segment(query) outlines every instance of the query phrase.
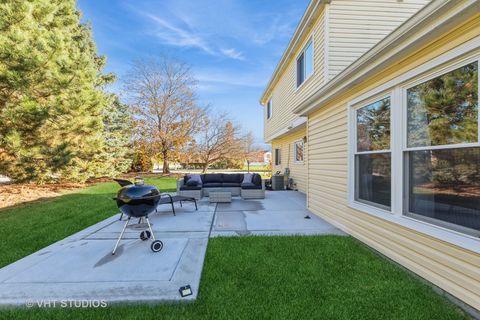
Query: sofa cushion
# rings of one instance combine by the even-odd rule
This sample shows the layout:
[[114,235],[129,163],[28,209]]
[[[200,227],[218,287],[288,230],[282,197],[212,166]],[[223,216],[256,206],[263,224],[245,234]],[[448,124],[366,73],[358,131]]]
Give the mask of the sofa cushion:
[[222,181],[222,174],[205,174],[203,181],[205,183],[221,183]]
[[196,185],[198,186],[194,186],[182,185],[180,188],[181,191],[196,190],[201,190],[202,188],[203,187]]
[[243,179],[243,174],[223,174],[222,178],[222,182],[227,183],[241,183]]
[[199,185],[198,181],[191,179],[189,179],[186,183],[187,186],[197,186]]
[[251,183],[242,183],[241,186],[242,189],[249,189],[247,190],[254,189],[262,189],[261,185],[259,186],[254,184],[250,182]]
[[234,183],[230,182],[223,182],[222,185],[222,187],[237,187],[237,188],[241,186],[241,184],[240,183],[232,182]]
[[244,174],[244,178],[243,179],[242,184],[245,183],[252,183],[253,174],[249,173],[245,173],[247,174]]
[[199,174],[189,174],[184,177],[184,184],[188,184],[189,181],[197,181],[197,185],[201,185],[202,183],[202,182],[201,178]]
[[254,174],[252,179],[252,183],[258,186],[261,186],[262,182],[262,179],[260,175],[258,174]]
[[220,182],[212,182],[208,183],[204,183],[203,185],[203,189],[204,188],[222,187],[222,183]]

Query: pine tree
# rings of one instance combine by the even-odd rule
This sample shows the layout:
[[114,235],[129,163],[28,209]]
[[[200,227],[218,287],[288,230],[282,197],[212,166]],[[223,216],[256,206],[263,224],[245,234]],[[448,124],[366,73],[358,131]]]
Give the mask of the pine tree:
[[120,102],[121,101],[115,95],[112,103],[104,109],[103,117],[105,146],[103,152],[106,156],[105,163],[109,163],[110,165],[106,167],[103,175],[112,177],[128,171],[132,165],[131,136],[131,116],[129,106]]
[[103,91],[102,87],[113,79],[112,75],[101,74],[106,59],[97,55],[89,26],[80,23],[80,15],[75,6],[75,0],[5,0],[0,5],[0,172],[18,181],[31,180],[42,182],[58,178],[65,180],[82,181],[90,177],[102,174],[109,163],[105,162],[105,142],[103,117],[105,108],[112,104],[112,97]]

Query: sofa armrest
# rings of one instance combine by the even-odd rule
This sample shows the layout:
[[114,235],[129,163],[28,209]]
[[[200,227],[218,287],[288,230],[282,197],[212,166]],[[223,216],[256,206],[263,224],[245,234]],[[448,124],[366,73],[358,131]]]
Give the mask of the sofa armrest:
[[184,179],[182,178],[183,179],[178,179],[176,182],[176,189],[178,193],[180,191],[180,187],[184,185]]

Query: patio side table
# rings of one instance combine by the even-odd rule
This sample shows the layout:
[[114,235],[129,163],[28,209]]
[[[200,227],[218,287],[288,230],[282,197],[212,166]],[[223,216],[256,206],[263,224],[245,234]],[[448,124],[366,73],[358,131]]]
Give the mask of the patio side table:
[[209,194],[209,202],[212,203],[230,203],[232,200],[232,196],[231,192],[223,191],[211,191]]

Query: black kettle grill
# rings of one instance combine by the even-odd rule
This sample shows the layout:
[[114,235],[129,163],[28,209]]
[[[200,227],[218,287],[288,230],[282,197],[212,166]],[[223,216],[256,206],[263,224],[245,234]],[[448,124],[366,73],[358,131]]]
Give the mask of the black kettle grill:
[[112,255],[114,255],[119,244],[127,227],[130,222],[131,218],[139,218],[140,221],[146,220],[146,229],[140,233],[140,239],[143,241],[150,239],[152,240],[151,249],[154,252],[158,252],[162,250],[164,244],[159,240],[156,241],[149,220],[148,215],[155,212],[161,196],[159,191],[155,186],[149,185],[145,185],[143,179],[139,178],[136,178],[134,184],[126,185],[119,190],[115,199],[118,207],[123,215],[128,217],[118,239],[112,252]]

